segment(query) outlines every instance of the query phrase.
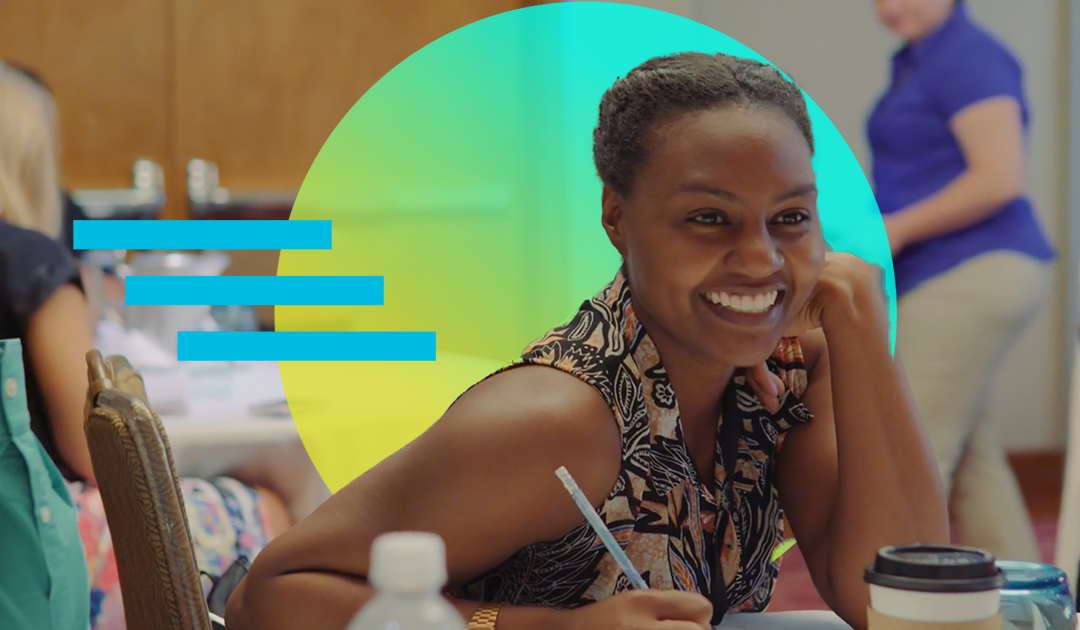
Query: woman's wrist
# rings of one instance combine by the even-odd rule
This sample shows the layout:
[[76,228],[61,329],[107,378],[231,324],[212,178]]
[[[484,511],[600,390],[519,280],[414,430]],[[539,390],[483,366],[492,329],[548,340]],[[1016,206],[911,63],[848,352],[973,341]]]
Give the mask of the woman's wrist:
[[542,607],[510,606],[503,606],[500,610],[494,630],[577,630],[574,625],[574,611]]
[[884,216],[883,219],[891,250],[895,253],[923,239],[919,232],[919,222],[918,205],[914,205]]

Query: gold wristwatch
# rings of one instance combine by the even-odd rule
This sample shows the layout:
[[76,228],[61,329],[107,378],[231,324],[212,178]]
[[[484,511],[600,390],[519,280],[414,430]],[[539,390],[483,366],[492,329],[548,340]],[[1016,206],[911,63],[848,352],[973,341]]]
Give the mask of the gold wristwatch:
[[483,604],[473,614],[468,623],[468,630],[494,630],[500,608],[503,604]]

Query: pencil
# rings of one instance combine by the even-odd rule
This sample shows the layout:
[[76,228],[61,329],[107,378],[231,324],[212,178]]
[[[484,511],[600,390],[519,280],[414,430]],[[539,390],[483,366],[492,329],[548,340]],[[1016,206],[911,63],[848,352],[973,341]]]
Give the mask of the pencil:
[[638,589],[648,589],[648,586],[614,538],[565,467],[561,467],[555,472],[588,522],[634,587]]

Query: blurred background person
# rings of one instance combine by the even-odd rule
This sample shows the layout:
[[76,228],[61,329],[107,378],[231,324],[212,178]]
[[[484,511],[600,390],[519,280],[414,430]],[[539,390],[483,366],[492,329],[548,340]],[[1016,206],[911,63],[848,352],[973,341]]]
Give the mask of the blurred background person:
[[[83,428],[84,403],[88,385],[85,355],[94,346],[78,267],[68,250],[57,239],[62,230],[61,192],[57,174],[57,112],[49,93],[26,75],[0,62],[0,339],[21,339],[26,367],[25,384],[31,429],[63,475],[75,504],[89,572],[91,628],[125,628],[115,558]],[[289,526],[291,520],[280,498],[270,490],[249,487],[229,477],[180,480],[200,568],[217,577],[241,555],[253,558],[269,540]]]
[[0,64],[0,206],[0,245],[3,315],[0,319],[0,337],[22,339],[27,376],[27,398],[34,432],[67,478],[93,481],[93,473],[82,425],[83,402],[86,386],[84,354],[92,345],[92,335],[78,271],[73,259],[57,241],[62,232],[62,199],[57,170],[57,115],[52,99],[22,73]]
[[991,551],[1000,558],[1038,561],[1039,555],[1030,517],[994,424],[986,419],[989,386],[1006,352],[1043,304],[1052,283],[1053,251],[1025,192],[1026,144],[1029,116],[1020,63],[998,39],[971,20],[962,0],[876,0],[879,19],[906,42],[893,58],[891,84],[872,110],[867,123],[875,192],[894,256],[898,302],[897,355],[903,358],[915,401],[934,448],[946,491],[951,491],[955,530],[965,543]]
[[[86,292],[90,320],[93,325],[99,320],[106,301],[123,303],[124,290],[122,280],[116,276],[115,268],[103,268],[99,277],[99,284],[95,284],[92,270],[84,261],[86,251],[74,249],[73,234],[73,221],[89,219],[84,210],[72,197],[68,190],[61,185],[60,193],[61,215],[59,231],[55,238],[64,244],[73,257],[79,262],[80,272],[84,287],[96,286],[98,290]],[[53,125],[57,126],[57,110],[48,83],[33,69],[22,65],[8,63],[9,68],[18,72],[33,82],[49,95],[46,104]],[[52,164],[59,164],[59,152],[61,144],[58,137],[51,148],[54,153]],[[62,178],[58,172],[57,182],[62,182]]]
[[[72,222],[76,220],[85,220],[89,218],[81,206],[75,202],[68,191],[62,188],[60,192],[62,208],[62,216],[59,235],[59,239],[73,255],[79,258],[82,252],[74,249],[73,242],[73,227]],[[22,65],[8,62],[7,65],[12,69],[22,74],[36,84],[45,91],[49,92],[50,98],[47,104],[50,108],[51,116],[55,125],[57,116],[56,109],[49,86],[39,73],[33,69]],[[54,162],[59,164],[59,141],[53,147],[56,151]],[[62,176],[57,179],[62,182]]]

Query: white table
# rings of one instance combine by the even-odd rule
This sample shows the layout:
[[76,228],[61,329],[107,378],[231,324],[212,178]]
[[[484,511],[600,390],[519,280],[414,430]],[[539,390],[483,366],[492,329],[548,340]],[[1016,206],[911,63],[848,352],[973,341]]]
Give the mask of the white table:
[[813,611],[797,612],[755,613],[732,614],[725,616],[724,621],[717,627],[721,630],[851,630],[851,628],[832,612]]
[[304,447],[291,417],[260,417],[250,412],[251,405],[285,399],[277,362],[237,363],[226,377],[232,381],[226,397],[192,397],[186,413],[161,415],[171,445],[178,474],[182,477],[210,477],[227,474],[251,484],[263,485],[281,494],[296,519],[303,518],[330,496],[329,490],[318,474]]

